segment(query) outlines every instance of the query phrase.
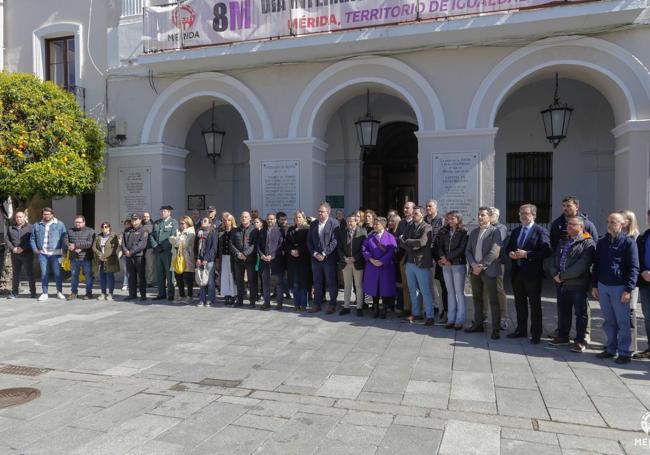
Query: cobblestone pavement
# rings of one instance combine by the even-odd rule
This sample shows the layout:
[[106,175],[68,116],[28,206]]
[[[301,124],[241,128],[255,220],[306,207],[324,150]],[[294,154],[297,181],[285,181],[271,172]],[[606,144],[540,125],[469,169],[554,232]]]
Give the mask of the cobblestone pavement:
[[[595,359],[593,350],[583,354],[571,353],[567,347],[553,348],[545,343],[535,346],[524,340],[490,340],[486,334],[472,334],[403,323],[390,314],[388,320],[322,314],[312,315],[245,308],[180,306],[92,301],[65,302],[50,298],[47,302],[24,299],[0,301],[0,364],[48,368],[52,370],[34,377],[0,373],[0,388],[28,386],[38,388],[43,394],[33,402],[0,410],[0,454],[146,454],[403,454],[556,454],[565,453],[650,454],[650,441],[641,428],[641,420],[650,407],[650,363],[637,361],[619,368],[610,360]],[[596,304],[594,338],[602,340]],[[552,303],[546,302],[546,314],[552,314]]]

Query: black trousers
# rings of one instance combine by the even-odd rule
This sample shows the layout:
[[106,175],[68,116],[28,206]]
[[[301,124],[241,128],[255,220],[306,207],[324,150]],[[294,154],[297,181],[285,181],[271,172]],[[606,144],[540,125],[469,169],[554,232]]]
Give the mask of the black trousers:
[[271,298],[271,289],[272,287],[277,296],[277,303],[282,306],[283,300],[283,294],[284,290],[282,278],[282,274],[273,275],[271,272],[271,266],[270,264],[260,260],[259,273],[262,283],[262,292],[264,300],[264,304],[266,305],[270,304]]
[[[194,272],[185,272],[181,274],[175,273],[175,277],[180,297],[186,297],[186,294],[189,298],[193,297],[194,276]],[[187,295],[185,289],[187,286]]]
[[126,265],[129,276],[128,280],[129,296],[132,297],[136,297],[139,289],[141,297],[146,297],[146,267],[144,255],[127,257],[126,258]]
[[530,312],[531,326],[530,333],[533,339],[539,339],[542,334],[542,310],[541,303],[542,279],[524,279],[516,275],[512,275],[512,285],[515,299],[515,303],[517,323],[517,330],[523,334],[527,334],[529,307],[530,305]]
[[236,259],[234,264],[235,280],[237,288],[237,302],[242,304],[244,299],[246,286],[244,274],[247,276],[250,295],[250,300],[251,304],[255,303],[256,298],[258,291],[258,280],[257,273],[255,270],[255,263],[250,263]]
[[28,252],[29,253],[24,252],[20,254],[11,253],[11,257],[13,273],[12,280],[12,294],[17,296],[19,292],[20,277],[23,270],[27,276],[31,295],[34,296],[36,292],[35,280],[33,264],[34,258],[32,251]]

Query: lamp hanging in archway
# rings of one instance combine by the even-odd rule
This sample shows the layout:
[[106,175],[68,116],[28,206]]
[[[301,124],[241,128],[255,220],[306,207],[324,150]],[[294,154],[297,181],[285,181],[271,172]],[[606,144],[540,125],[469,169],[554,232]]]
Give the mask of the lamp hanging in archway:
[[358,120],[355,124],[359,145],[365,150],[372,148],[376,145],[379,126],[380,122],[371,116],[369,106],[369,90],[368,88],[366,99],[366,115]]
[[552,143],[554,149],[558,146],[561,141],[566,138],[571,117],[573,110],[565,103],[560,103],[558,93],[558,74],[556,71],[555,78],[555,84],[554,101],[548,108],[541,111],[543,121],[547,140]]
[[224,135],[225,137],[225,131],[221,131],[216,129],[214,121],[214,116],[215,104],[213,101],[211,112],[211,123],[210,127],[206,129],[202,129],[201,133],[204,139],[207,157],[211,159],[213,163],[216,163],[217,158],[221,157]]

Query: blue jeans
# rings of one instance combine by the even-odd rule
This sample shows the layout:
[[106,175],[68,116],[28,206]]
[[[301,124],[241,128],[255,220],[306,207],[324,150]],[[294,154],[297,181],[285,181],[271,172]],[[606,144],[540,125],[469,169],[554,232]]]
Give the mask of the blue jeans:
[[639,299],[641,303],[641,306],[645,321],[644,322],[647,340],[648,340],[648,348],[650,351],[650,286],[647,287],[639,288]]
[[93,282],[92,265],[92,261],[88,259],[83,260],[72,258],[71,261],[71,291],[74,295],[78,293],[78,289],[80,269],[82,268],[85,276],[86,291],[86,295],[91,295],[92,293]]
[[49,274],[51,271],[54,275],[57,291],[62,293],[62,277],[60,263],[61,255],[49,255],[39,254],[38,257],[41,273],[42,294],[48,294]]
[[464,290],[466,274],[466,265],[442,266],[442,271],[448,295],[448,313],[447,317],[448,323],[460,324],[464,324],[465,320],[465,314],[466,308]]
[[[210,303],[214,305],[216,298],[216,279],[215,266],[215,262],[208,262],[206,266],[208,270],[209,277],[207,289],[207,298]],[[203,298],[203,294],[204,290],[200,289],[201,298]]]
[[299,286],[297,278],[293,284],[292,291],[293,289],[294,307],[297,308],[306,308],[308,300],[308,290]]
[[120,259],[120,263],[123,274],[123,280],[122,287],[128,287],[129,276],[126,263],[126,256],[121,256]]
[[114,291],[115,278],[113,272],[105,272],[100,270],[99,273],[100,282],[100,286],[102,294],[108,294],[112,295]]
[[422,311],[420,302],[417,296],[418,291],[423,296],[426,319],[434,318],[433,299],[431,292],[431,268],[419,268],[413,263],[406,263],[405,269],[412,307],[412,314],[415,316],[420,316]]
[[612,354],[618,354],[624,356],[631,356],[631,338],[630,303],[623,304],[619,301],[624,290],[624,286],[609,286],[598,282],[599,299],[604,319],[603,328],[607,337],[606,351]]

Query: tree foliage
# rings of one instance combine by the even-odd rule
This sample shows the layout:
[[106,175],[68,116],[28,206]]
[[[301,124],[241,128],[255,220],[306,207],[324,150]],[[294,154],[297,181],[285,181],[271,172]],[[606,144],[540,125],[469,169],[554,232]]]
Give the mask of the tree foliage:
[[36,195],[46,198],[68,196],[94,191],[103,174],[105,145],[103,133],[96,120],[86,116],[77,103],[74,96],[52,82],[43,82],[32,74],[2,72],[0,76],[0,196],[3,200],[10,196],[20,205],[24,205]]

